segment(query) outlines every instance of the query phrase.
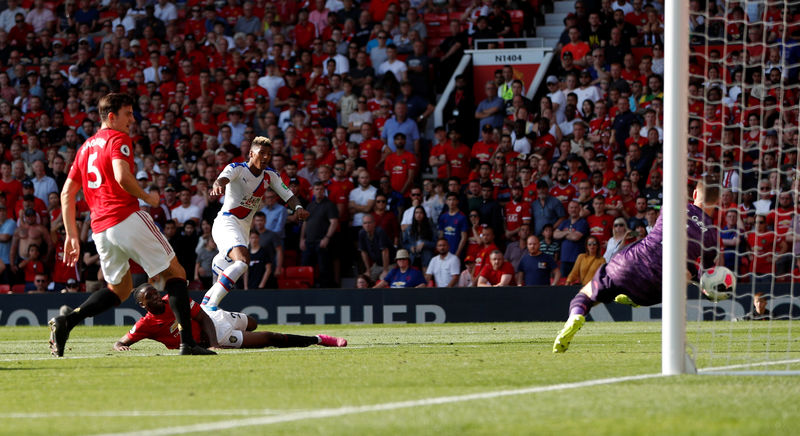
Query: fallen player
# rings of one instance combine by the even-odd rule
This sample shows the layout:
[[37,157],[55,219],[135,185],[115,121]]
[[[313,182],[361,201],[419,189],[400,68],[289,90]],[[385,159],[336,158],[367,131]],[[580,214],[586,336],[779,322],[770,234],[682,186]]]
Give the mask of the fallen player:
[[[348,342],[344,339],[326,335],[306,336],[276,333],[267,331],[255,332],[257,323],[255,319],[244,314],[219,310],[207,313],[192,300],[190,306],[193,331],[196,342],[204,344],[211,348],[227,348],[306,347],[312,345],[318,345],[332,347],[345,347]],[[128,351],[133,344],[144,339],[151,339],[163,343],[169,350],[180,347],[180,337],[175,317],[170,309],[168,297],[162,295],[149,283],[135,289],[134,295],[139,305],[147,310],[147,314],[138,321],[133,328],[116,342],[113,348],[117,351]]]

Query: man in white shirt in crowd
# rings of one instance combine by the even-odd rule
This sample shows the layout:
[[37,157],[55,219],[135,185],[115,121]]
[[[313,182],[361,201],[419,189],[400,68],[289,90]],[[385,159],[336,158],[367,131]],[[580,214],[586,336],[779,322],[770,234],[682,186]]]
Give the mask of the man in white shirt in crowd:
[[426,280],[433,281],[436,287],[442,288],[447,287],[447,288],[454,287],[458,281],[461,270],[459,258],[450,252],[449,245],[446,239],[441,238],[437,240],[436,249],[438,256],[433,257],[429,263],[425,273]]
[[191,195],[191,191],[187,188],[180,189],[179,197],[180,205],[172,210],[171,213],[172,219],[176,221],[179,225],[183,225],[187,220],[191,219],[196,222],[200,222],[202,217],[202,210],[197,206],[191,203],[192,196]]

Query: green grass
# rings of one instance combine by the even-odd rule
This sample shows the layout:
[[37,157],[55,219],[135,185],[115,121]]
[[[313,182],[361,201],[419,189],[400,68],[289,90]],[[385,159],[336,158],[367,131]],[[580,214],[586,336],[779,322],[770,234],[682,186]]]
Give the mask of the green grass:
[[[135,345],[130,353],[111,352],[111,344],[127,330],[123,327],[80,327],[73,331],[65,359],[49,358],[46,327],[2,327],[0,335],[0,434],[80,434],[142,432],[170,427],[270,417],[290,417],[294,413],[516,389],[660,372],[660,323],[593,323],[589,322],[573,341],[570,351],[562,355],[551,354],[552,341],[561,325],[553,323],[530,323],[362,326],[259,326],[264,329],[300,334],[327,333],[347,337],[351,347],[340,349],[313,347],[304,349],[224,351],[217,357],[182,357],[149,340]],[[800,376],[691,376],[687,375],[441,404],[227,428],[213,434],[360,435],[477,434],[608,435],[779,435],[794,434],[800,421]],[[766,358],[771,360],[800,359],[800,343],[787,334],[789,323],[697,323],[689,325],[689,340],[701,350],[714,349],[714,353],[698,356],[703,366],[722,366]],[[800,370],[796,364],[751,368]]]

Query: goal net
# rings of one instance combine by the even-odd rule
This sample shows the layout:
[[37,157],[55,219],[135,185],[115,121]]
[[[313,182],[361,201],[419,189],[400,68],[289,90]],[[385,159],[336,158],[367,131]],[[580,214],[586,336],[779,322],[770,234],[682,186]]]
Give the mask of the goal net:
[[688,132],[685,138],[688,186],[683,186],[684,180],[671,180],[678,186],[690,187],[694,181],[702,180],[721,189],[720,205],[713,217],[714,226],[719,233],[722,264],[735,273],[737,280],[734,298],[714,303],[703,298],[696,286],[689,286],[686,309],[686,344],[699,373],[739,372],[754,373],[800,373],[800,339],[793,331],[800,317],[800,225],[798,186],[798,134],[800,83],[800,0],[776,1],[688,0],[688,44],[687,89],[665,89],[665,93],[682,92],[686,94],[684,120],[688,120]]

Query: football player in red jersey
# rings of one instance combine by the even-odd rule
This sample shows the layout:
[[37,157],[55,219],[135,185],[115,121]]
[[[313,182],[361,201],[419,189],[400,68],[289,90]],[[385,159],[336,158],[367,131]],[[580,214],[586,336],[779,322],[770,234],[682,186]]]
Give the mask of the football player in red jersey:
[[55,317],[49,321],[51,332],[50,343],[52,354],[63,357],[64,348],[70,332],[78,323],[118,305],[130,295],[133,286],[129,265],[130,258],[143,267],[150,277],[160,276],[164,281],[181,336],[181,354],[216,354],[196,344],[193,338],[186,275],[169,243],[148,214],[139,210],[138,198],[154,207],[158,206],[160,199],[157,193],[147,193],[141,188],[132,172],[134,165],[132,140],[129,135],[130,125],[134,122],[132,98],[126,94],[111,93],[101,98],[98,107],[102,122],[101,129],[80,147],[61,194],[62,213],[65,230],[64,260],[67,266],[75,266],[80,254],[80,244],[75,215],[76,196],[81,189],[92,212],[93,237],[99,253],[102,271],[110,287],[93,293],[81,306],[68,314]]
[[[325,335],[305,336],[275,333],[266,331],[254,332],[257,327],[257,320],[242,313],[230,312],[219,310],[208,314],[192,301],[191,303],[192,329],[196,341],[212,348],[226,348],[305,347],[312,345],[318,345],[332,347],[345,347],[347,343],[346,339]],[[173,329],[175,318],[170,309],[168,298],[162,297],[151,284],[143,284],[135,290],[134,296],[141,307],[147,310],[147,314],[136,322],[133,328],[116,342],[113,347],[115,351],[128,351],[133,344],[143,339],[150,339],[160,342],[170,349],[176,349],[179,344],[178,332]]]

